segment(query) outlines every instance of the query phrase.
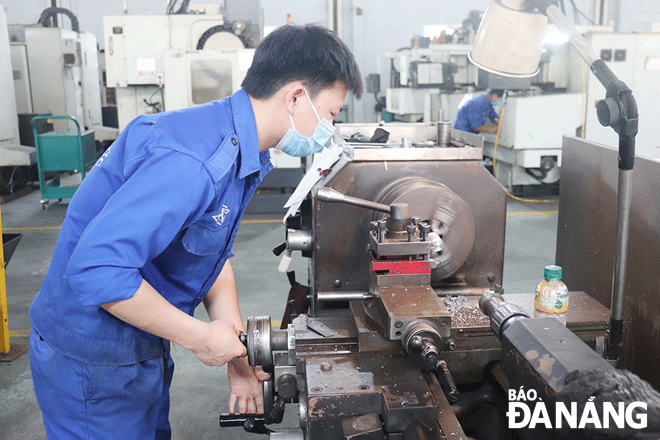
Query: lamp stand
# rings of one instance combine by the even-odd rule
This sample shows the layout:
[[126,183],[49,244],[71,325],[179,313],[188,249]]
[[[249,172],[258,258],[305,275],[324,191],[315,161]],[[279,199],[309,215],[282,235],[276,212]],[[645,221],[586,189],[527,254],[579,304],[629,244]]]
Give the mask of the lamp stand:
[[638,131],[638,114],[636,102],[630,89],[616,77],[604,61],[598,57],[582,36],[568,20],[556,4],[552,3],[544,6],[546,15],[563,33],[569,36],[570,42],[606,90],[606,98],[597,103],[597,115],[601,125],[612,127],[619,137],[617,213],[615,264],[611,301],[610,333],[607,346],[606,359],[617,362],[623,352],[623,308],[628,249],[632,191],[632,183],[635,149],[635,137]]

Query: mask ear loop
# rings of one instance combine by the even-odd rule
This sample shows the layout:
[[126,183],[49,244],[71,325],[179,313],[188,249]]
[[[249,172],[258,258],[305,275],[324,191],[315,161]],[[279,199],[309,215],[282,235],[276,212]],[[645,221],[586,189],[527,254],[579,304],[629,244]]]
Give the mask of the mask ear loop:
[[321,118],[320,118],[318,113],[305,87],[304,89],[303,89],[308,99],[318,121],[321,122]]
[[296,130],[295,127],[291,114],[290,113],[288,114],[289,116],[292,127],[294,131]]

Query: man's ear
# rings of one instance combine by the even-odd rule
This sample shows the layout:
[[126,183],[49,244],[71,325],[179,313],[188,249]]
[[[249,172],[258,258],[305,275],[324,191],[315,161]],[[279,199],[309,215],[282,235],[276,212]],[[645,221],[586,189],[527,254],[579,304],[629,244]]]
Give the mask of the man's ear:
[[304,87],[301,81],[296,81],[289,84],[285,97],[287,109],[291,115],[300,101],[298,100],[303,97],[304,93]]

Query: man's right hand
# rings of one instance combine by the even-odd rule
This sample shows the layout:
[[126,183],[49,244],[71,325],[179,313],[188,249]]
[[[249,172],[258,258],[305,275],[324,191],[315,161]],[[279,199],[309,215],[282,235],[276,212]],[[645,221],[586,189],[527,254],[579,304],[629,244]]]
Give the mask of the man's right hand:
[[207,323],[207,330],[201,335],[201,339],[195,346],[190,348],[197,358],[205,364],[211,366],[221,366],[234,359],[248,355],[245,347],[241,342],[239,338],[239,331],[231,321],[217,320]]

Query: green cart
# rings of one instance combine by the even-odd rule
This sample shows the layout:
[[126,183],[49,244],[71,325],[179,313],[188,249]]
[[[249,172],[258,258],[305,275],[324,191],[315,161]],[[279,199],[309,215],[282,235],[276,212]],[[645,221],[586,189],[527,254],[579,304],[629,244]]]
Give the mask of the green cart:
[[[78,170],[81,175],[81,180],[85,178],[86,171],[93,165],[97,158],[94,131],[81,131],[78,121],[70,116],[36,116],[31,122],[34,133],[38,170],[41,194],[41,203],[44,210],[48,209],[50,199],[59,199],[72,198],[79,185],[69,186],[61,186],[61,173]],[[39,119],[68,119],[73,121],[77,127],[76,131],[38,133],[36,123]],[[55,174],[53,179],[46,182],[46,173]]]

